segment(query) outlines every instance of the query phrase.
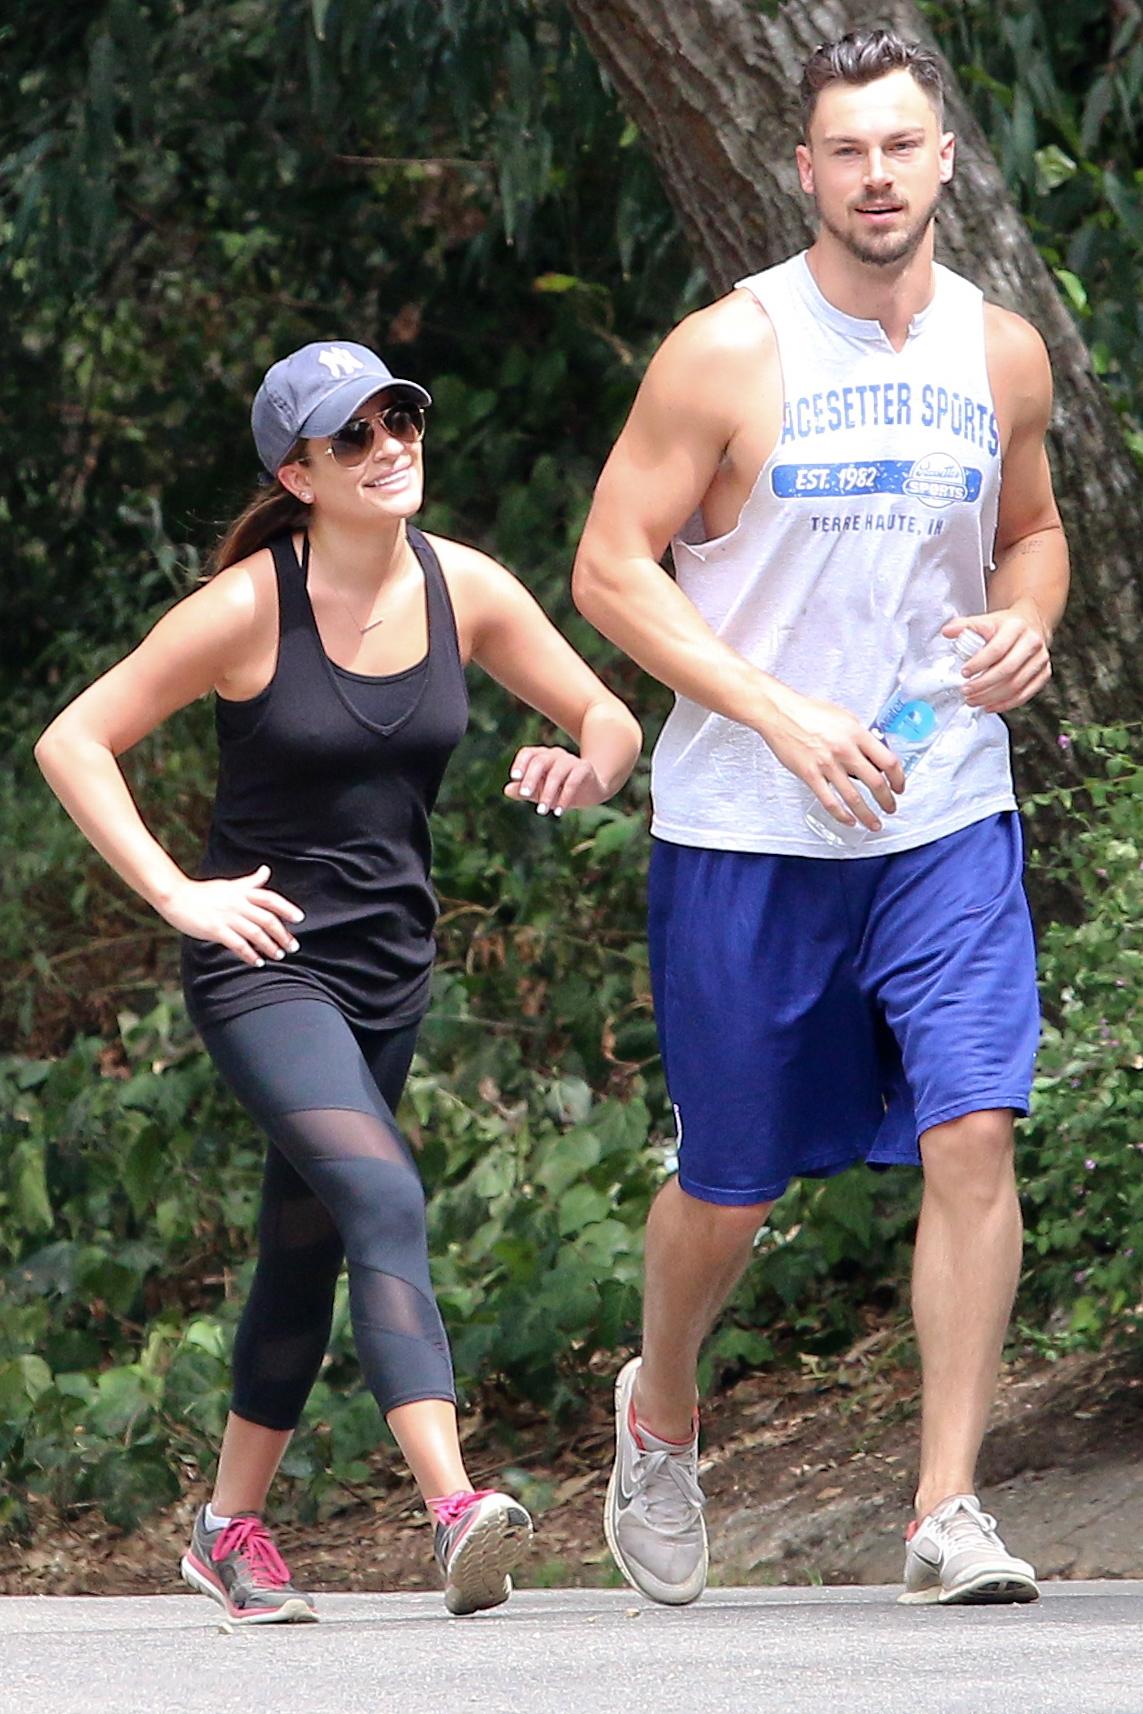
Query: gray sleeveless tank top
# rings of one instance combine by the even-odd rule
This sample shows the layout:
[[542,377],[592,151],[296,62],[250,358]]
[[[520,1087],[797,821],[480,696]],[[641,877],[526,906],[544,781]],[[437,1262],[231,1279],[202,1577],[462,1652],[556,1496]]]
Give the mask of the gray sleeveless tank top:
[[[763,306],[776,332],[784,392],[783,427],[733,530],[711,540],[698,512],[672,542],[677,582],[718,636],[762,670],[799,692],[834,702],[871,723],[900,680],[950,646],[939,634],[947,620],[987,608],[986,574],[992,564],[1000,479],[1000,445],[986,365],[982,294],[961,277],[937,265],[933,298],[911,324],[906,345],[896,352],[878,322],[854,318],[827,302],[802,255],[739,283]],[[886,853],[918,846],[1014,805],[1006,728],[998,716],[965,710],[946,730],[910,780],[895,816],[853,850],[828,846],[804,825],[809,792],[754,731],[679,696],[656,746],[652,766],[653,835],[670,842],[709,848],[843,858]]]

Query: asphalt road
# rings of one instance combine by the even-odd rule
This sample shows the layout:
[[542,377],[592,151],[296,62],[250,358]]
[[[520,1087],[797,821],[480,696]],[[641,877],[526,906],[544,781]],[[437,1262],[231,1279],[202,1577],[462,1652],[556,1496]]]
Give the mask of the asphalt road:
[[358,1714],[724,1714],[1138,1714],[1143,1714],[1143,1581],[1050,1584],[1035,1607],[908,1609],[895,1606],[895,1590],[877,1588],[715,1589],[686,1611],[653,1607],[622,1591],[522,1591],[500,1611],[460,1621],[446,1617],[438,1595],[327,1596],[321,1599],[322,1624],[225,1633],[204,1598],[0,1598],[0,1712],[12,1714]]

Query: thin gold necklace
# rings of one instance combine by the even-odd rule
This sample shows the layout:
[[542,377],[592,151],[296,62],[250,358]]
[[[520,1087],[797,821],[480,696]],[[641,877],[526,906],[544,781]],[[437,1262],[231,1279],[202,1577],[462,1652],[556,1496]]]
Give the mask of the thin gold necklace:
[[[364,635],[384,622],[384,615],[368,620],[364,625],[359,622],[337,587],[331,584],[331,591],[351,620],[360,635]],[[375,595],[371,610],[377,599],[377,595]],[[406,554],[409,549],[406,542]]]
[[[363,625],[358,624],[358,629],[360,636],[365,634],[377,626],[384,622],[384,615],[382,615],[369,621]],[[342,601],[343,606],[356,625],[358,623],[342,597],[338,596]]]

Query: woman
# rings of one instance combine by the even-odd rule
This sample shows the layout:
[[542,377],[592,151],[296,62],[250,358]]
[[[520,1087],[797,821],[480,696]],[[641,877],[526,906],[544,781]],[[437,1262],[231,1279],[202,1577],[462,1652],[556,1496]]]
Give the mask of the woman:
[[[212,1499],[197,1516],[182,1575],[241,1624],[316,1619],[312,1599],[298,1591],[259,1514],[325,1353],[338,1271],[347,1259],[355,1340],[365,1376],[426,1500],[450,1612],[469,1613],[503,1602],[532,1531],[527,1511],[504,1493],[474,1492],[460,1456],[449,1350],[430,1284],[420,1175],[393,1120],[427,1000],[434,945],[428,816],[468,710],[463,668],[470,658],[575,738],[580,755],[544,746],[519,750],[505,792],[543,815],[602,802],[626,780],[638,753],[641,731],[506,570],[469,546],[423,535],[408,523],[422,502],[425,389],[398,378],[363,345],[309,344],[270,368],[253,403],[254,440],[271,483],[235,521],[213,558],[214,577],[163,617],[138,647],[62,712],[39,741],[36,758],[63,804],[102,855],[182,936],[189,1010],[220,1072],[269,1135],[255,1279],[235,1340],[233,1396]],[[115,759],[182,705],[216,691],[221,773],[201,878],[188,878],[146,830]]]

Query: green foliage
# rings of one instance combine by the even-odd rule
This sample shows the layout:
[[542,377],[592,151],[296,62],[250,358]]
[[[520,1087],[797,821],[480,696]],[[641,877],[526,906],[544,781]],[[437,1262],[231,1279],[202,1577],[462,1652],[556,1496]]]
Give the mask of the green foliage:
[[[183,1325],[212,1275],[222,1277],[227,1247],[249,1228],[255,1208],[261,1150],[254,1138],[236,1133],[216,1083],[174,1003],[162,1000],[143,1022],[123,1015],[118,1045],[82,1037],[64,1057],[39,1061],[12,1057],[0,1063],[0,1395],[6,1402],[0,1439],[8,1472],[1,1494],[0,1516],[19,1524],[24,1490],[48,1494],[60,1504],[97,1502],[112,1522],[127,1524],[177,1491],[177,1454],[187,1451],[189,1426],[172,1433],[164,1404],[196,1342],[196,1321]],[[221,1426],[221,1374],[213,1375],[210,1430]]]
[[1035,854],[1034,862],[1078,888],[1086,906],[1079,924],[1052,923],[1040,935],[1040,958],[1046,1015],[1032,1118],[1022,1132],[1021,1175],[1029,1233],[1023,1299],[1031,1321],[1056,1345],[1097,1343],[1108,1335],[1136,1337],[1143,1319],[1143,838],[1143,769],[1138,726],[1074,734],[1075,747],[1093,770],[1082,788],[1052,794],[1067,812],[1073,831],[1064,849]]
[[104,0],[58,22],[32,15],[6,28],[7,101],[0,128],[0,310],[17,335],[0,381],[0,415],[19,428],[9,437],[10,489],[22,502],[8,538],[11,572],[0,664],[15,673],[44,656],[66,682],[97,641],[122,646],[197,563],[217,523],[237,510],[257,472],[247,423],[248,402],[265,366],[295,345],[338,332],[373,342],[431,385],[438,405],[429,444],[429,524],[497,550],[547,597],[562,591],[591,484],[633,391],[642,351],[679,309],[691,271],[667,203],[589,53],[555,0],[487,0],[431,8],[408,0],[202,0]]
[[1125,418],[1130,443],[1143,456],[1143,320],[1140,316],[1138,283],[1143,262],[1143,171],[1139,166],[1139,115],[1143,84],[1143,8],[1134,0],[1112,7],[1099,0],[958,0],[931,0],[924,8],[987,135],[1012,194],[1081,327],[1095,367]]

